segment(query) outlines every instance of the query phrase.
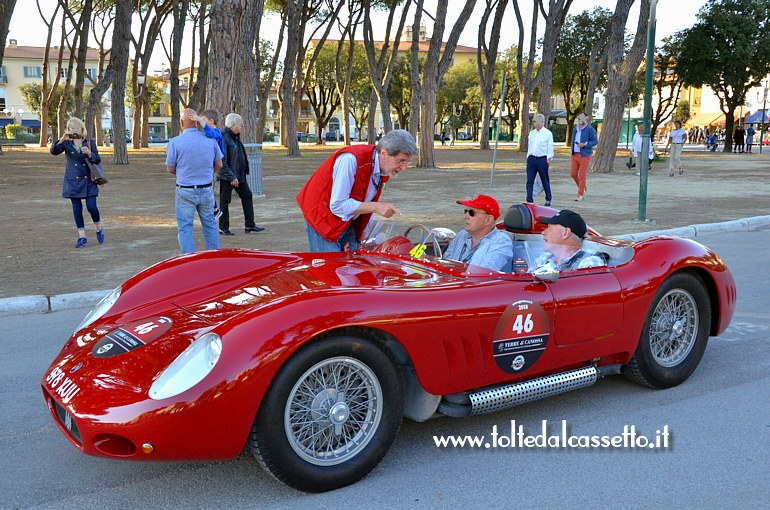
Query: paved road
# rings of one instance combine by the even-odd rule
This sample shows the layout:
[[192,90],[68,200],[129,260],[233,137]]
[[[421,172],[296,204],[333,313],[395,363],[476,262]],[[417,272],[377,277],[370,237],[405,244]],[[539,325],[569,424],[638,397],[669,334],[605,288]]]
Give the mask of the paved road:
[[[704,508],[765,508],[770,497],[770,370],[770,316],[766,304],[769,300],[770,230],[728,233],[703,239],[724,258],[735,274],[739,292],[737,315],[724,336],[711,340],[700,367],[684,385],[661,392],[635,386],[619,376],[606,379],[591,388],[494,414],[460,420],[443,418],[420,424],[405,422],[399,437],[380,467],[360,483],[328,494],[308,495],[289,489],[270,478],[247,453],[230,462],[157,464],[120,462],[82,456],[54,429],[37,384],[48,364],[85,313],[84,309],[3,318],[0,322],[0,372],[2,379],[0,492],[3,508],[233,508],[296,508],[340,506],[356,508],[549,507],[605,508],[622,506]],[[544,419],[553,425],[567,419],[574,434],[617,434],[627,424],[650,436],[666,424],[671,432],[672,448],[666,451],[620,449],[609,451],[495,449],[436,449],[433,434],[488,435],[494,426],[506,429],[512,419],[534,432]]]

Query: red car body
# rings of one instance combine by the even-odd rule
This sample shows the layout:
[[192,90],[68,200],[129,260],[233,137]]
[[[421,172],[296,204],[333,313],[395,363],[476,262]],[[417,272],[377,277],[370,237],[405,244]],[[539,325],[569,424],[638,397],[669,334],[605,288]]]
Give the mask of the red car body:
[[[210,251],[176,257],[151,267],[123,283],[119,299],[99,319],[74,333],[41,379],[43,394],[56,423],[69,441],[83,453],[104,457],[140,460],[204,460],[233,458],[242,451],[266,395],[282,366],[306,346],[338,331],[372,336],[405,371],[405,415],[422,421],[437,410],[415,404],[415,391],[425,399],[520,382],[588,366],[626,366],[634,357],[659,286],[678,272],[701,282],[708,299],[708,335],[720,335],[729,325],[736,302],[735,282],[725,264],[709,249],[689,239],[658,237],[635,243],[597,237],[592,242],[629,257],[618,265],[563,272],[555,282],[541,281],[530,273],[470,272],[464,264],[364,249],[347,253],[281,253],[233,250]],[[198,338],[211,331],[221,337],[221,353],[214,367],[200,382],[170,398],[154,400],[147,391],[163,371]],[[535,220],[512,230],[531,239],[546,226]],[[552,215],[554,210],[521,204],[518,211],[533,218]],[[96,354],[114,341],[129,343],[120,354]],[[528,351],[525,344],[533,334],[539,335],[537,349]]]

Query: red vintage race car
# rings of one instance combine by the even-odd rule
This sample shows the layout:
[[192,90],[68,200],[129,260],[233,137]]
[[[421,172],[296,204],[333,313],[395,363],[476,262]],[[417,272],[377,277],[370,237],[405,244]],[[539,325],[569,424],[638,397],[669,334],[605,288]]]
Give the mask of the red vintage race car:
[[[423,422],[438,413],[458,417],[489,412],[590,385],[607,374],[621,374],[652,388],[667,388],[684,382],[698,365],[710,335],[719,335],[729,326],[737,299],[734,279],[722,260],[707,248],[691,240],[663,236],[634,243],[592,235],[583,246],[601,255],[608,266],[560,272],[550,269],[496,272],[444,259],[440,254],[453,232],[387,221],[374,222],[359,250],[342,253],[286,253],[234,250],[209,251],[176,257],[149,268],[114,290],[86,317],[43,376],[41,388],[53,418],[68,440],[83,453],[115,459],[152,460],[210,460],[236,457],[247,443],[260,463],[279,480],[304,491],[325,491],[351,484],[369,473],[386,454],[404,417]],[[543,246],[541,216],[552,216],[556,210],[518,203],[509,209],[501,226],[514,238],[514,257],[531,265]]]

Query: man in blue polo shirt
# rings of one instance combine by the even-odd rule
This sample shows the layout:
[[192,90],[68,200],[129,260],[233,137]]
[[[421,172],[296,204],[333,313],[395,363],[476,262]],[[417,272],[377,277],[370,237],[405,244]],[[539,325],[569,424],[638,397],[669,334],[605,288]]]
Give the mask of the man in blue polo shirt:
[[216,142],[197,129],[196,112],[192,109],[185,109],[181,115],[180,123],[183,133],[170,140],[167,148],[166,165],[169,173],[176,175],[176,216],[178,227],[178,240],[182,254],[196,251],[193,235],[193,226],[196,209],[202,226],[205,248],[209,250],[218,249],[220,245],[216,221],[212,212],[214,205],[214,197],[212,185],[214,173],[221,168],[223,155]]

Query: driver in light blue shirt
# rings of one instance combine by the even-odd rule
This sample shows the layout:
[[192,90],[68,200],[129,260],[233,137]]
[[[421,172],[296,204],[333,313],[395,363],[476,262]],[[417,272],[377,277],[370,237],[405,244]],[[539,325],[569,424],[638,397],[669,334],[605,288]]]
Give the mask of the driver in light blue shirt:
[[465,213],[465,228],[450,243],[444,254],[444,258],[450,259],[497,271],[510,271],[513,249],[512,239],[503,231],[496,228],[495,224],[500,215],[499,203],[492,197],[485,195],[479,195],[471,200],[460,200],[456,203],[466,206]]

